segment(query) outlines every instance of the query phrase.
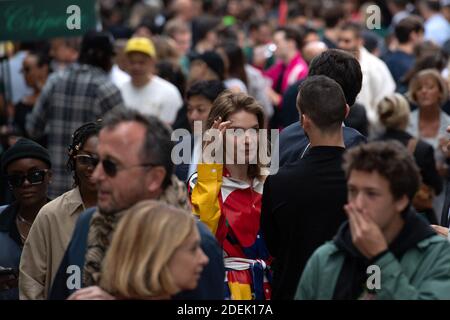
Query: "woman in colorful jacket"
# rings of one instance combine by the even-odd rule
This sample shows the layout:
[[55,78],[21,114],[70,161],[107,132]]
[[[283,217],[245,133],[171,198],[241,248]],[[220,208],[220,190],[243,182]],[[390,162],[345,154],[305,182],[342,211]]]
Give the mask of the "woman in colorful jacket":
[[267,144],[261,143],[258,138],[259,129],[264,127],[264,109],[250,96],[244,93],[234,93],[226,91],[215,100],[205,127],[210,129],[204,135],[204,143],[203,162],[198,164],[197,171],[189,180],[189,186],[194,214],[200,218],[215,235],[224,252],[224,261],[226,270],[225,287],[228,298],[235,300],[259,300],[270,299],[270,257],[260,232],[260,212],[264,178],[264,168],[257,156]]

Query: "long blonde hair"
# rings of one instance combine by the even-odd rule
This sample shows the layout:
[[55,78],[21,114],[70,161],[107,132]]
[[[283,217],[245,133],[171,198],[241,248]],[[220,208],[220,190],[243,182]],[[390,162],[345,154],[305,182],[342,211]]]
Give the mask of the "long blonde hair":
[[111,294],[124,299],[139,299],[171,295],[179,291],[168,268],[168,264],[176,249],[180,247],[196,228],[195,219],[190,213],[156,201],[149,200],[140,202],[128,210],[119,223],[102,265],[100,286]]

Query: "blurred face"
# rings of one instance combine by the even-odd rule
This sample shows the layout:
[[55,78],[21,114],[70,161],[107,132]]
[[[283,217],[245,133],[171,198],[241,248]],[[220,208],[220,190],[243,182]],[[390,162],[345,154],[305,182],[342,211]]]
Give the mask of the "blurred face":
[[361,42],[359,38],[355,35],[353,31],[349,30],[342,30],[339,32],[338,41],[338,47],[343,50],[347,51],[353,54],[358,53]]
[[153,70],[154,62],[152,58],[145,54],[138,52],[131,52],[127,54],[127,70],[131,77],[135,79],[141,80],[149,77]]
[[23,61],[22,68],[21,72],[22,71],[26,85],[30,87],[35,87],[36,84],[40,76],[40,69],[38,65],[37,57],[33,55],[28,54]]
[[152,35],[152,33],[147,27],[141,26],[134,32],[133,37],[143,37],[151,39]]
[[193,83],[201,80],[205,81],[214,80],[219,80],[218,76],[212,71],[209,69],[205,62],[204,62],[200,60],[195,60],[191,62],[189,71],[188,80],[188,86]]
[[73,49],[69,47],[65,44],[64,39],[56,38],[51,41],[50,54],[50,56],[54,58],[57,62],[62,63],[70,63],[74,62],[77,58],[77,54],[74,49]]
[[194,121],[202,121],[202,128],[204,129],[205,124],[207,120],[211,109],[213,104],[210,100],[202,96],[193,96],[188,99],[187,114],[188,119],[191,126],[192,130],[194,129]]
[[418,87],[415,96],[419,106],[421,108],[435,107],[440,105],[441,96],[442,94],[440,90],[439,86],[436,80],[431,76],[426,76],[419,80]]
[[288,41],[285,38],[285,34],[283,31],[279,31],[274,34],[274,35],[273,39],[276,46],[276,49],[275,53],[276,57],[282,60],[285,60],[288,55],[289,47]]
[[[237,155],[241,155],[245,154],[245,163],[248,164],[256,160],[257,155],[258,137],[259,124],[256,115],[242,110],[231,115],[227,120],[231,122],[230,129],[237,130],[234,135],[227,134],[225,139],[226,145],[225,144],[227,159],[234,159],[234,163],[242,164]],[[228,150],[227,146],[234,146],[234,155]]]
[[[141,152],[142,144],[145,138],[145,127],[137,122],[122,122],[113,128],[106,128],[102,129],[99,135],[97,150],[100,162],[97,166],[93,174],[93,178],[97,185],[98,206],[101,211],[107,214],[112,214],[128,208],[137,202],[145,199],[149,199],[149,191],[146,182],[150,173],[150,168],[138,165],[143,163],[139,156]],[[103,160],[110,160],[117,168],[117,173],[113,176],[107,175],[102,163]]]
[[23,181],[22,185],[13,185],[12,189],[15,198],[22,206],[29,207],[41,203],[47,199],[47,190],[51,177],[51,173],[48,169],[48,165],[44,162],[40,160],[31,158],[23,158],[15,161],[8,165],[7,170],[8,181],[10,181],[14,184],[14,181]]
[[196,288],[204,267],[209,262],[208,258],[200,247],[200,236],[196,227],[194,230],[180,247],[176,249],[169,262],[168,266],[176,286],[178,287],[180,291],[185,290],[192,290]]
[[189,52],[191,45],[192,34],[189,32],[179,32],[174,35],[174,41],[175,39],[177,49],[179,53],[185,55]]
[[364,171],[352,170],[347,182],[348,190],[348,202],[356,206],[358,209],[366,211],[375,223],[379,226],[381,230],[385,230],[397,220],[401,212],[405,209],[407,202],[400,200],[395,200],[390,190],[390,185],[387,179],[376,172],[369,173]]
[[271,42],[271,27],[270,29],[269,25],[261,25],[255,34],[255,44],[258,45],[266,44],[270,42]]
[[77,154],[75,160],[75,170],[80,186],[85,189],[92,192],[97,192],[96,183],[93,178],[93,174],[95,167],[92,161],[94,159],[98,159],[97,149],[98,141],[98,136],[93,136],[88,139]]

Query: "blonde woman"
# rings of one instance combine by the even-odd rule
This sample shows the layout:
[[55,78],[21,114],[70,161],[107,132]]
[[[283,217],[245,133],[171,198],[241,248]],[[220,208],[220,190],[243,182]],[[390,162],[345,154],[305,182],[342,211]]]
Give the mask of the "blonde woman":
[[[260,230],[261,205],[263,186],[265,177],[260,159],[256,157],[261,147],[258,132],[264,125],[264,113],[262,108],[253,97],[241,92],[235,93],[227,90],[218,97],[214,102],[205,127],[217,130],[219,139],[223,139],[223,156],[222,163],[218,158],[214,164],[212,159],[205,160],[209,146],[205,146],[203,157],[204,163],[198,163],[197,172],[189,180],[189,189],[191,193],[191,202],[195,213],[209,228],[216,237],[223,250],[226,273],[225,286],[226,297],[234,300],[269,299],[271,295],[270,281],[271,277],[269,267],[271,259]],[[227,128],[234,134],[239,128],[243,134],[231,135]],[[241,156],[241,163],[237,154]]]
[[165,204],[150,200],[141,202],[129,209],[120,222],[116,230],[102,266],[100,287],[118,299],[168,299],[183,290],[192,290],[196,288],[203,269],[208,262],[208,258],[200,248],[200,236],[196,224],[195,218],[189,213]]
[[407,147],[414,157],[416,162],[420,169],[423,185],[420,189],[421,191],[413,200],[413,204],[418,212],[422,213],[426,216],[430,223],[437,224],[437,218],[434,212],[432,204],[433,198],[442,191],[442,180],[437,171],[436,166],[433,147],[420,139],[415,138],[410,134],[405,131],[409,124],[410,114],[410,110],[409,103],[403,95],[396,93],[382,99],[377,106],[377,110],[380,123],[386,130],[375,140],[397,140]]
[[411,113],[409,125],[407,131],[416,138],[420,138],[432,145],[435,151],[435,156],[440,173],[443,177],[447,175],[447,169],[445,163],[445,153],[442,147],[446,146],[446,130],[450,123],[450,116],[445,113],[440,107],[448,100],[448,90],[447,85],[439,73],[433,69],[426,69],[418,73],[411,81],[407,95],[410,100],[417,104],[418,108]]

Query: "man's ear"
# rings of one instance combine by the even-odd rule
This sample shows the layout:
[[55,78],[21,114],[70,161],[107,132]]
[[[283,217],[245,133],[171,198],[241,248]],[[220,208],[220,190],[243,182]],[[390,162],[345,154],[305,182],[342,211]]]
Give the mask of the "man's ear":
[[395,201],[395,205],[397,213],[398,212],[402,212],[408,206],[409,202],[408,196],[404,195],[399,199]]
[[310,118],[303,114],[301,114],[301,118],[300,122],[301,120],[301,124],[303,128],[304,130],[305,128],[305,130],[310,128],[311,126],[311,122]]
[[348,116],[350,112],[350,108],[348,104],[346,104],[345,107],[345,115],[344,119],[346,119]]
[[162,184],[166,176],[166,170],[164,167],[160,166],[156,166],[147,172],[146,177],[146,187],[150,193],[154,193],[160,190],[162,186]]

